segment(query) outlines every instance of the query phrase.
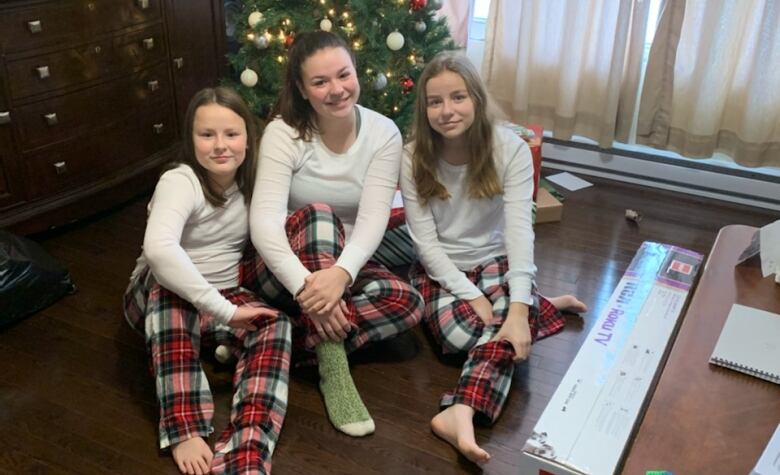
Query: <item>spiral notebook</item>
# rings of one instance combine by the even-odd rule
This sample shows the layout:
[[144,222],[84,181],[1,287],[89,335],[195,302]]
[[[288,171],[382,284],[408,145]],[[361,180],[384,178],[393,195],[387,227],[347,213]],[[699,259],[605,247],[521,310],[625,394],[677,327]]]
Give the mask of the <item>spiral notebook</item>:
[[780,385],[780,315],[742,305],[734,304],[727,318],[709,361],[713,364],[728,368],[776,383]]

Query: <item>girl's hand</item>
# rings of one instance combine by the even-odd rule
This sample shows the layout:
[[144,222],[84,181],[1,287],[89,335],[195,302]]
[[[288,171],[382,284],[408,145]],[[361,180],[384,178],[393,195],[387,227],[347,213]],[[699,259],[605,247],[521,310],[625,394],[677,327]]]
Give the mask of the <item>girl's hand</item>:
[[493,310],[491,302],[484,295],[474,299],[467,301],[472,307],[477,315],[481,318],[487,326],[493,317]]
[[236,310],[228,325],[233,328],[238,328],[253,332],[257,327],[251,323],[257,318],[262,317],[273,317],[277,315],[278,311],[274,309],[249,305],[241,305]]
[[528,306],[518,302],[513,302],[510,305],[507,317],[501,328],[491,340],[494,341],[506,340],[512,345],[515,352],[514,361],[526,360],[530,352],[531,344],[531,334],[528,319]]
[[334,266],[329,268],[316,271],[309,275],[305,280],[304,287],[296,296],[296,300],[305,314],[329,314],[333,309],[337,307],[347,287],[351,280],[349,273],[344,269],[338,266]]
[[346,317],[348,310],[345,300],[339,300],[338,305],[333,308],[330,312],[322,312],[308,313],[308,315],[314,325],[315,329],[323,340],[329,340],[337,342],[344,340],[352,327]]

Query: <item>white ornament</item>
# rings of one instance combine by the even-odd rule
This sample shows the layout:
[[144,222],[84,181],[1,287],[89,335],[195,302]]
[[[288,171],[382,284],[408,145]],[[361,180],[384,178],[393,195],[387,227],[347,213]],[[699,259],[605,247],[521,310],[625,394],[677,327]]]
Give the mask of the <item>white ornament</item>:
[[332,28],[332,23],[328,18],[324,18],[320,23],[319,25],[321,30],[328,32],[330,32]]
[[269,46],[269,42],[268,38],[264,35],[259,35],[254,39],[254,43],[257,48],[261,49],[265,49]]
[[257,83],[259,78],[257,73],[253,70],[247,67],[240,75],[240,79],[242,84],[247,87],[254,87]]
[[231,356],[230,350],[224,345],[220,345],[216,347],[214,354],[215,358],[218,362],[222,364],[226,364],[230,360]]
[[416,31],[421,33],[426,31],[427,27],[426,23],[423,21],[419,21],[415,23],[415,29]]
[[378,91],[383,89],[387,86],[388,82],[387,77],[382,73],[378,73],[375,78],[373,82],[373,88]]
[[253,11],[248,17],[248,23],[250,27],[254,28],[257,24],[261,22],[264,18],[262,13],[258,11]]
[[405,40],[402,34],[397,31],[394,31],[387,36],[386,43],[388,48],[393,51],[397,51],[401,49],[404,45]]

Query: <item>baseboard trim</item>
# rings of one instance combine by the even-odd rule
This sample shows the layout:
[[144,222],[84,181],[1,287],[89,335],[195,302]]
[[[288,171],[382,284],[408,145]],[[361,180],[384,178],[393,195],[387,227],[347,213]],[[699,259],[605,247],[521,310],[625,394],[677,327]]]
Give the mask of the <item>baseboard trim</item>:
[[651,159],[612,154],[597,150],[546,142],[543,151],[543,168],[595,176],[609,179],[709,198],[761,208],[780,211],[780,184],[776,177],[745,173],[729,173],[729,169],[717,170],[717,167],[688,166],[687,162],[672,163],[667,159],[655,161]]

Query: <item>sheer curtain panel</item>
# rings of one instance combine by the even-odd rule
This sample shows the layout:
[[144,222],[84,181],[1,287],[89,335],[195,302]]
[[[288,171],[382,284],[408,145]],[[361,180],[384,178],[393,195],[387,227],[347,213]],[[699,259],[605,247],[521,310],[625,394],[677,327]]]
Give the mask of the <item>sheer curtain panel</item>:
[[482,73],[497,104],[514,121],[522,123],[541,123],[557,138],[569,139],[576,134],[596,140],[602,147],[611,147],[616,137],[627,142],[635,109],[641,66],[641,59],[649,5],[649,0],[492,0],[490,9]]
[[780,166],[780,0],[667,0],[662,10],[659,28],[650,52],[640,107],[636,142],[659,148],[673,150],[690,158],[708,158],[719,151],[733,158],[736,163],[747,167]]

